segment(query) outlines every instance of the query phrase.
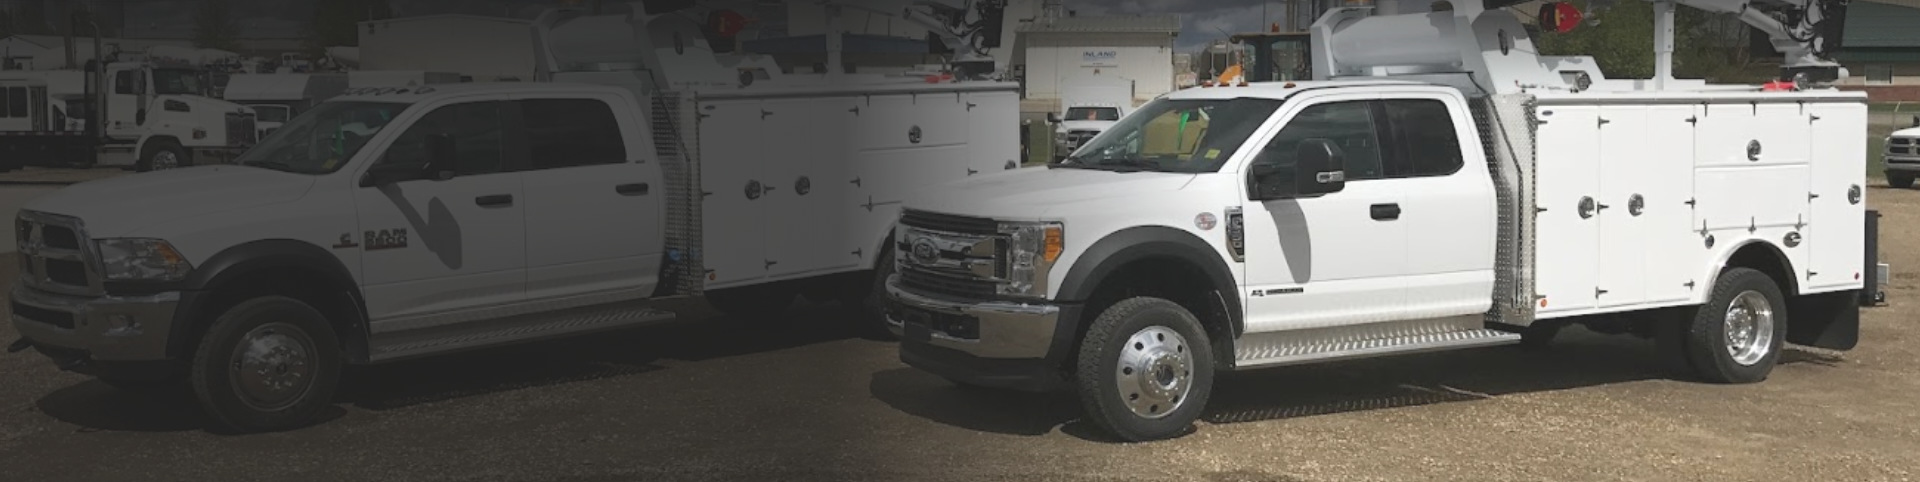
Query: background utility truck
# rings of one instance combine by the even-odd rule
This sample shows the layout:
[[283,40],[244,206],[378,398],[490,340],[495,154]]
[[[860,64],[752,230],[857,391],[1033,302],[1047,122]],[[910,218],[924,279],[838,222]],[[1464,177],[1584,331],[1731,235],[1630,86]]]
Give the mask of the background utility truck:
[[1060,86],[1062,111],[1048,115],[1048,121],[1054,125],[1055,160],[1062,158],[1118,121],[1134,108],[1135,82],[1129,79],[1110,75],[1084,75],[1063,80]]
[[25,112],[32,116],[30,124],[0,124],[0,154],[37,164],[91,167],[97,165],[124,167],[142,171],[158,170],[193,165],[197,159],[227,159],[237,155],[257,140],[255,113],[245,106],[212,98],[206,76],[196,65],[155,61],[112,61],[96,37],[93,58],[107,61],[88,61],[82,71],[0,71],[0,87],[10,90],[19,87],[26,95],[9,99],[31,106]]
[[[1671,37],[1662,36],[1660,77],[1649,80],[1607,80],[1587,58],[1541,58],[1515,15],[1464,1],[1436,13],[1419,1],[1397,3],[1397,15],[1358,8],[1333,9],[1312,27],[1317,81],[1186,89],[1152,101],[1059,164],[962,180],[911,199],[899,220],[897,273],[888,283],[904,362],[964,385],[1041,390],[1063,385],[1076,389],[1088,420],[1129,441],[1179,436],[1203,412],[1217,371],[1543,340],[1564,323],[1654,338],[1669,366],[1711,382],[1757,382],[1767,377],[1787,342],[1837,349],[1854,347],[1872,237],[1864,207],[1866,97],[1833,89],[1779,90],[1672,79],[1666,66]],[[1832,3],[1817,3],[1807,17],[1815,31],[1786,30],[1757,11],[1742,18],[1785,40],[1787,75],[1814,80],[1838,78],[1837,67],[1807,52],[1821,47],[1823,19],[1840,18]],[[1155,125],[1208,112],[1196,140]],[[1674,3],[1657,3],[1658,24],[1670,33]],[[1688,1],[1715,11],[1741,11],[1737,4]]]
[[63,368],[88,373],[118,387],[139,388],[188,379],[212,420],[237,430],[274,430],[302,425],[329,402],[344,363],[376,363],[670,320],[674,315],[651,307],[659,299],[703,294],[722,311],[755,313],[785,308],[800,292],[874,308],[873,324],[879,328],[876,270],[886,270],[888,235],[900,200],[922,186],[1010,168],[1016,153],[1017,83],[844,76],[758,79],[750,87],[703,44],[703,25],[675,12],[592,15],[559,9],[540,18],[542,62],[555,67],[538,82],[353,89],[293,119],[232,166],[206,166],[78,184],[25,204],[16,223],[22,270],[12,293],[12,321],[23,337],[12,349],[37,348]]

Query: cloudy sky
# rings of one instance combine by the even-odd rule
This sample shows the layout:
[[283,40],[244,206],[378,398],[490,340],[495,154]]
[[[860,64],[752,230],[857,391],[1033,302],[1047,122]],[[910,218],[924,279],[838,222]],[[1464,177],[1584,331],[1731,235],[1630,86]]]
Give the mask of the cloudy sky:
[[[1237,33],[1261,29],[1263,13],[1268,22],[1282,22],[1285,3],[1281,1],[1242,0],[1065,0],[1066,7],[1083,15],[1166,13],[1182,14],[1184,26],[1180,41],[1181,51],[1193,50],[1220,36],[1222,31]],[[126,14],[126,25],[129,36],[150,37],[184,37],[192,34],[192,7],[202,0],[41,0],[50,4],[50,10],[59,9],[57,4],[78,1],[94,4],[120,3]],[[302,23],[311,13],[315,0],[227,0],[241,17],[246,37],[292,37],[300,35]],[[494,15],[521,15],[541,4],[557,3],[562,0],[389,0],[397,16],[445,13],[464,13]],[[1,6],[29,0],[0,0]],[[954,4],[960,0],[943,0]]]

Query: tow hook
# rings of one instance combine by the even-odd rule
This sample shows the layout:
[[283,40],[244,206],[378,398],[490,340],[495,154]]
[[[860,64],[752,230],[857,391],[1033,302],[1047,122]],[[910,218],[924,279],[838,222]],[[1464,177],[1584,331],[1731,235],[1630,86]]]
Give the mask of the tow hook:
[[9,345],[7,348],[7,353],[11,354],[20,352],[32,347],[33,343],[29,339],[22,337]]

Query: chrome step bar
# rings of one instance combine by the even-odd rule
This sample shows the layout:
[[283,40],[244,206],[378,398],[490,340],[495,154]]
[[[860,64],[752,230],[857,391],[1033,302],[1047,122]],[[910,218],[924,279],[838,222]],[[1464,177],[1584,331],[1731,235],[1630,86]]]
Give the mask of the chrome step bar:
[[475,322],[439,326],[375,335],[368,358],[369,362],[378,363],[532,341],[573,336],[596,332],[633,327],[674,320],[677,314],[651,307],[649,300],[588,307]]
[[1517,344],[1522,340],[1518,333],[1482,328],[1477,317],[1392,323],[1273,332],[1247,335],[1240,340],[1236,349],[1236,368],[1267,367],[1470,348]]

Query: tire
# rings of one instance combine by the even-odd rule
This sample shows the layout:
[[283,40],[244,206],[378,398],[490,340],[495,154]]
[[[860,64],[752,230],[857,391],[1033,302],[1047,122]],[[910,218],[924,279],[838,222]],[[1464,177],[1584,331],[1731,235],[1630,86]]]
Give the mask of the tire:
[[787,284],[776,282],[736,288],[732,288],[710,291],[704,294],[708,304],[734,321],[758,325],[768,325],[777,323],[798,297],[798,291]]
[[1111,305],[1096,318],[1080,345],[1075,383],[1084,412],[1093,424],[1123,440],[1137,442],[1170,439],[1187,433],[1206,407],[1213,381],[1212,351],[1207,335],[1196,317],[1178,304],[1161,298],[1135,297]]
[[1901,189],[1911,188],[1915,180],[1915,174],[1910,172],[1889,171],[1885,173],[1890,187]]
[[1787,307],[1784,296],[1775,281],[1762,272],[1746,268],[1732,268],[1723,271],[1715,285],[1709,301],[1698,309],[1687,325],[1685,340],[1687,359],[1697,376],[1707,382],[1735,384],[1760,382],[1766,379],[1778,361],[1787,333]]
[[201,339],[190,367],[193,389],[204,411],[219,426],[238,432],[268,432],[298,428],[311,424],[330,403],[342,371],[342,359],[339,341],[329,322],[316,309],[291,298],[268,296],[243,302],[221,315]]
[[182,147],[176,142],[168,140],[151,141],[144,151],[136,166],[138,171],[147,172],[185,167],[189,167],[193,164],[191,159]]

